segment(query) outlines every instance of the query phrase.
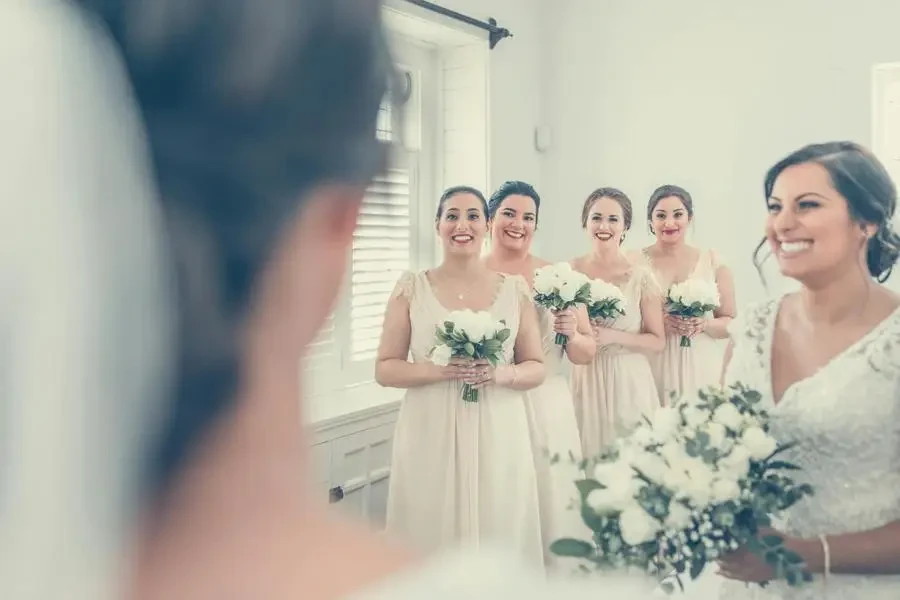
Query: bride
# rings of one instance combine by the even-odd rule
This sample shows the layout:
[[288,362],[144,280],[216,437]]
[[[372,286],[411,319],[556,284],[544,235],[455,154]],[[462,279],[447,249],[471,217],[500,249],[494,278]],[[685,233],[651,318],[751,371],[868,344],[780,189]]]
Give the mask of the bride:
[[[376,0],[81,0],[0,2],[0,69],[5,85],[0,108],[8,116],[0,143],[0,203],[11,226],[0,249],[3,342],[0,407],[0,596],[3,600],[165,598],[177,600],[387,598],[551,598],[641,597],[642,591],[630,582],[545,582],[538,574],[494,553],[462,552],[428,561],[330,510],[313,480],[299,394],[300,354],[322,325],[339,291],[360,201],[383,155],[376,142],[376,116],[388,70]],[[177,262],[189,274],[170,314],[169,272]],[[156,455],[157,478],[148,478],[143,459]],[[165,377],[174,369],[183,384],[172,391]],[[170,330],[180,339],[184,353],[172,352]],[[254,43],[259,30],[270,32],[267,44]]]
[[900,598],[900,298],[880,284],[888,278],[900,252],[900,239],[891,224],[896,206],[896,191],[887,172],[870,152],[848,141],[806,146],[772,166],[764,181],[769,215],[764,242],[775,257],[782,274],[803,284],[801,291],[756,305],[732,325],[731,357],[725,375],[726,382],[743,382],[761,391],[771,413],[773,432],[784,442],[798,443],[784,458],[802,467],[795,477],[812,485],[816,495],[791,509],[776,526],[790,548],[800,554],[815,577],[813,583],[796,590],[777,582],[763,589],[751,584],[772,578],[773,572],[747,551],[740,550],[720,563],[723,597],[771,599],[828,598],[832,600],[884,600]]

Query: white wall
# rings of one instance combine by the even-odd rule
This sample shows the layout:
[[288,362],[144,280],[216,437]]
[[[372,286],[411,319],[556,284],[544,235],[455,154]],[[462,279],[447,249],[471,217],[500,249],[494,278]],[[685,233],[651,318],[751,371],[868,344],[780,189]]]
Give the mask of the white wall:
[[539,76],[544,30],[540,22],[541,14],[539,9],[547,0],[447,0],[440,3],[448,8],[482,20],[492,17],[513,33],[514,38],[502,40],[490,53],[490,126],[489,187],[493,189],[505,180],[516,178],[527,179],[540,187],[542,183],[542,156],[534,149],[533,136],[542,111],[542,83]]
[[[639,216],[652,189],[662,183],[678,183],[692,191],[696,205],[695,242],[720,249],[733,264],[737,276],[739,304],[758,298],[764,293],[749,258],[760,236],[764,211],[761,184],[765,169],[785,154],[805,143],[843,138],[871,144],[871,70],[873,63],[900,60],[900,2],[885,0],[828,3],[817,0],[758,0],[740,3],[711,0],[555,0],[540,18],[546,29],[546,52],[541,61],[543,102],[541,117],[553,128],[554,147],[543,162],[543,192],[555,206],[543,213],[542,247],[549,258],[564,258],[585,250],[585,243],[571,234],[579,229],[579,208],[588,191],[601,184],[621,187],[633,198]],[[644,218],[638,218],[631,244],[648,242]],[[518,172],[528,173],[529,162]]]

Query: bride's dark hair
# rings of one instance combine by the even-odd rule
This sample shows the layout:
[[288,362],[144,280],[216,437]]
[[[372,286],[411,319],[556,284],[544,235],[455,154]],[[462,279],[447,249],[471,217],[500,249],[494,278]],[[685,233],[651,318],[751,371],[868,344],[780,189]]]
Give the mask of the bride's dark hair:
[[[834,187],[846,200],[851,218],[857,223],[877,226],[876,234],[869,240],[866,252],[867,267],[870,275],[881,283],[888,279],[900,255],[900,238],[893,228],[892,223],[897,203],[897,192],[889,174],[877,157],[861,145],[846,140],[808,145],[793,152],[768,169],[764,182],[764,191],[766,202],[770,198],[777,178],[789,167],[809,163],[818,164],[827,171]],[[766,257],[760,255],[767,242],[764,238],[757,247],[753,256],[754,265],[761,274],[761,264]]]
[[232,406],[240,374],[241,340],[257,279],[287,225],[313,186],[330,181],[366,183],[383,167],[386,153],[376,138],[376,118],[392,69],[382,29],[379,0],[79,0],[106,26],[121,54],[144,124],[168,230],[170,254],[178,274],[178,368],[164,432],[152,457],[152,485],[158,490],[186,459],[210,426]]

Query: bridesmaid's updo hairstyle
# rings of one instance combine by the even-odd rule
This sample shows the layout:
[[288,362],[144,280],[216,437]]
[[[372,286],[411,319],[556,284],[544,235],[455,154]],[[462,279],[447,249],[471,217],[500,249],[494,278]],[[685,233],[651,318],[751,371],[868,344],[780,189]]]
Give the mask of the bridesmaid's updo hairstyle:
[[608,198],[613,200],[619,204],[622,209],[625,228],[626,231],[630,230],[633,219],[633,207],[630,198],[622,191],[613,187],[600,187],[591,192],[584,202],[581,217],[582,227],[586,228],[591,209],[596,202],[602,198]]
[[647,206],[647,216],[648,226],[651,233],[656,234],[651,224],[653,212],[661,200],[668,197],[676,197],[680,199],[688,215],[689,219],[693,219],[694,211],[692,196],[687,190],[680,186],[668,184],[659,187],[651,194]]
[[[770,199],[777,178],[789,167],[810,163],[818,164],[826,170],[836,191],[846,199],[851,219],[861,225],[873,225],[877,227],[876,234],[867,242],[866,259],[869,274],[880,283],[886,282],[900,254],[900,238],[891,224],[897,205],[896,188],[884,166],[870,151],[857,143],[846,141],[836,141],[805,146],[782,159],[767,171],[764,181],[764,200]],[[761,251],[767,246],[765,238],[756,248],[753,259],[758,271],[766,257],[760,258]]]
[[487,219],[488,212],[488,203],[483,193],[477,189],[470,186],[460,185],[451,187],[445,190],[440,197],[437,207],[436,216],[436,221],[440,220],[443,214],[446,202],[457,195],[468,194],[474,195],[479,199],[482,206],[483,213]]
[[516,180],[510,180],[502,184],[491,196],[488,202],[488,215],[490,219],[493,219],[504,201],[510,196],[514,195],[518,195],[530,197],[535,202],[535,224],[537,224],[540,209],[541,199],[539,195],[533,186],[525,182]]

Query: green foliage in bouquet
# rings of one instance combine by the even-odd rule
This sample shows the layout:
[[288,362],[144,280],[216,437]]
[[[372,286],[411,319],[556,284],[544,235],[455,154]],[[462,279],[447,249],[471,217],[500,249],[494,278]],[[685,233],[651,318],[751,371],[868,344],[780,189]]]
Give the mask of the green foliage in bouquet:
[[800,556],[788,549],[780,536],[766,534],[775,517],[813,493],[811,486],[794,481],[789,474],[800,470],[796,465],[779,458],[794,444],[777,444],[769,434],[769,414],[761,408],[761,394],[750,388],[738,383],[725,390],[712,388],[669,408],[665,408],[605,453],[584,466],[595,475],[575,482],[580,494],[582,520],[593,532],[592,540],[560,539],[550,546],[556,555],[580,559],[598,569],[632,568],[665,579],[663,587],[670,591],[682,586],[681,576],[696,579],[708,564],[741,547],[748,549],[772,567],[776,579],[786,581],[791,586],[800,586],[812,580]]

